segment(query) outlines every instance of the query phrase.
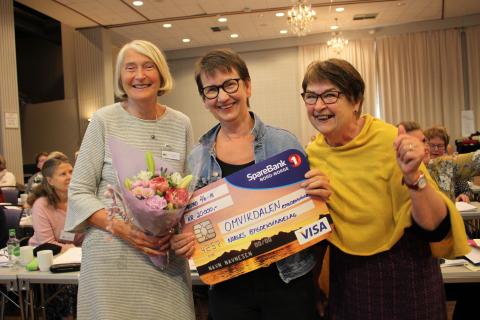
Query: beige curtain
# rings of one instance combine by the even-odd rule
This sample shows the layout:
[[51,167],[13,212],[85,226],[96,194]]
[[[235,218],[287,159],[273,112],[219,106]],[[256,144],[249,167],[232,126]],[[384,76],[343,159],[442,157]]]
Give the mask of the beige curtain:
[[467,46],[468,64],[469,93],[471,110],[473,110],[475,118],[475,127],[478,131],[480,123],[480,26],[465,28]]
[[[369,113],[378,116],[375,105],[375,95],[376,91],[374,39],[363,39],[349,42],[348,47],[347,45],[339,55],[331,51],[326,44],[303,46],[299,46],[299,77],[300,81],[298,90],[301,92],[301,82],[308,66],[312,61],[321,60],[325,60],[331,58],[338,58],[347,60],[357,69],[364,79],[366,87],[365,98],[363,105],[363,113]],[[309,141],[311,136],[317,132],[310,123],[307,117],[306,110],[300,96],[299,95],[301,118],[301,132],[300,141],[305,144]]]
[[460,32],[454,29],[424,32],[387,37],[377,39],[378,70],[380,105],[383,119],[394,124],[404,120],[415,120],[424,128],[438,124],[446,127],[452,138],[459,137],[461,133],[461,111],[464,105]]

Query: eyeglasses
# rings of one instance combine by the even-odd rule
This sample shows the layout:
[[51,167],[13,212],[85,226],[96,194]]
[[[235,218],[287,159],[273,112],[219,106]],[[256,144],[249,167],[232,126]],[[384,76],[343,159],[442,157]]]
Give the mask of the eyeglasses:
[[428,143],[428,144],[431,149],[444,150],[445,148],[445,144],[438,144]]
[[214,99],[218,97],[220,88],[222,88],[225,93],[230,94],[237,92],[239,85],[240,78],[236,78],[234,79],[229,79],[223,82],[221,85],[217,86],[214,85],[208,86],[202,88],[202,93],[205,98],[210,99]]
[[339,97],[342,93],[339,91],[334,90],[330,90],[325,92],[321,94],[317,94],[312,92],[303,92],[301,95],[305,103],[309,105],[314,105],[318,102],[317,101],[319,97],[323,103],[328,104],[332,104],[337,102],[339,98]]

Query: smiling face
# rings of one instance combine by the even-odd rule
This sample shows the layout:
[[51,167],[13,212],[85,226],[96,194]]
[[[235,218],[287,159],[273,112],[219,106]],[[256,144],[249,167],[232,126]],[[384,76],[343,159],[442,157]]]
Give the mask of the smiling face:
[[161,80],[159,72],[155,64],[151,59],[144,55],[143,55],[132,49],[128,49],[125,53],[123,62],[121,68],[121,81],[123,89],[127,95],[129,100],[141,102],[144,101],[155,100],[160,87]]
[[[312,124],[325,138],[330,145],[342,145],[349,141],[344,138],[349,136],[349,129],[357,123],[357,117],[353,110],[358,110],[360,103],[353,103],[348,100],[344,94],[340,94],[336,102],[327,104],[319,97],[315,104],[309,104],[305,103],[309,119]],[[326,93],[331,92],[337,92],[341,90],[328,81],[324,81],[307,84],[305,92],[325,96]]]
[[[231,93],[227,93],[221,88],[219,88],[218,96],[213,99],[203,98],[205,106],[221,124],[242,120],[247,114],[248,117],[248,99],[251,94],[250,80],[239,80],[238,85],[238,91]],[[201,73],[200,77],[203,87],[214,86],[222,86],[227,80],[240,78],[238,72],[232,68],[232,71],[228,72],[217,71],[211,74]]]
[[61,192],[66,193],[68,189],[71,179],[73,169],[70,163],[63,162],[58,165],[54,171],[51,177],[47,177],[47,181],[57,192]]

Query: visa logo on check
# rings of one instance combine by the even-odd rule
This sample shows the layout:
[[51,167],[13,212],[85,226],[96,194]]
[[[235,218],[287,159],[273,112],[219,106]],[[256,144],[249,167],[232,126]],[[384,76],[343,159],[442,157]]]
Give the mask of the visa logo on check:
[[295,232],[296,237],[299,242],[302,246],[303,244],[319,237],[331,231],[330,223],[329,225],[328,221],[325,217],[313,223],[303,227],[296,231]]

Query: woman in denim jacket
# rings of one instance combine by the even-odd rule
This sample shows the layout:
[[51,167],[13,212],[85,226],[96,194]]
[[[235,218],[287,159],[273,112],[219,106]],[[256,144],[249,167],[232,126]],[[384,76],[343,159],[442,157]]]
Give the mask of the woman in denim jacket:
[[[291,148],[303,150],[295,136],[285,130],[265,125],[254,112],[249,111],[249,99],[251,91],[250,77],[245,62],[234,52],[224,49],[210,51],[197,62],[195,76],[198,88],[206,108],[212,113],[219,123],[201,137],[200,142],[189,155],[188,162],[190,167],[201,165],[197,189]],[[312,250],[307,249],[291,256],[267,267],[258,269],[212,286],[209,291],[209,311],[214,320],[233,319],[265,320],[270,319],[318,319],[315,303],[314,280],[312,273],[316,260]],[[320,186],[326,187],[325,176],[309,171],[306,176],[305,188],[307,193],[319,196],[324,199],[328,198],[330,192]],[[194,244],[194,234],[175,235],[172,241],[172,248],[177,254],[189,257],[193,254]]]

